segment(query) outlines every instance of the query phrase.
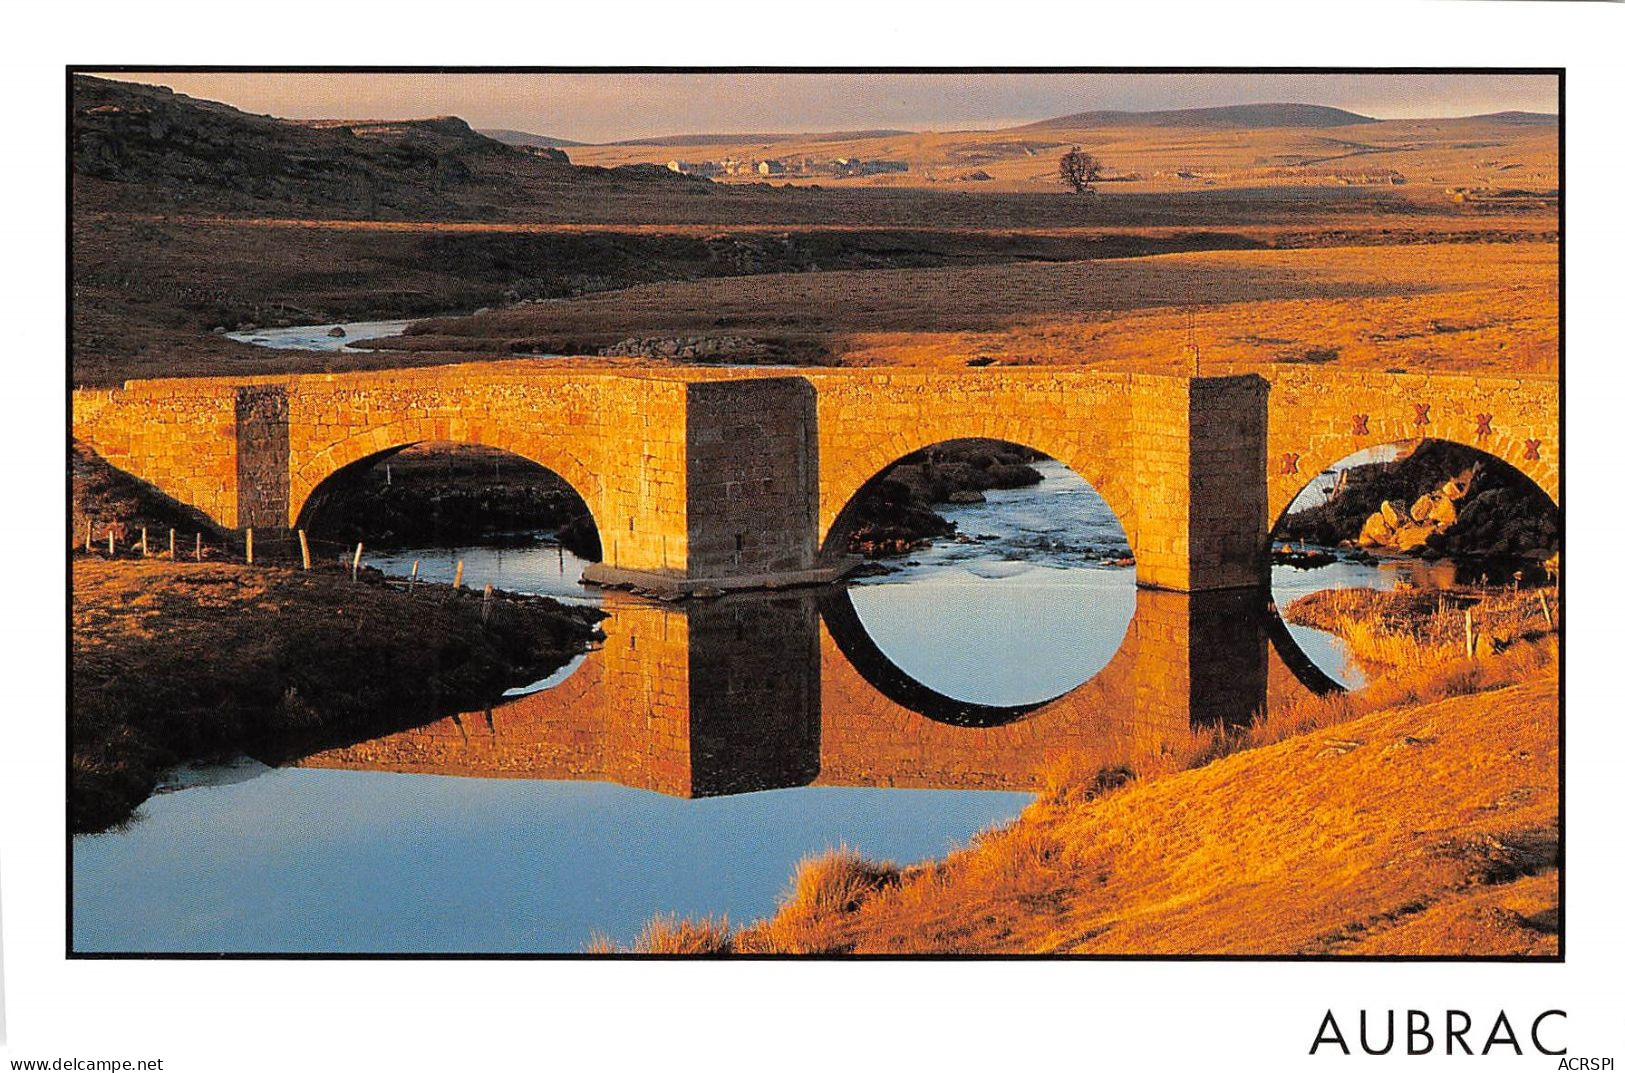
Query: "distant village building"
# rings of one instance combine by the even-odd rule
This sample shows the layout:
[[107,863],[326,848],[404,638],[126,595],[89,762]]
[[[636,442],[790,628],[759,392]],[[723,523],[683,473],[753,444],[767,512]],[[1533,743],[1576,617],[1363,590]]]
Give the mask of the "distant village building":
[[674,160],[667,161],[666,169],[680,174],[710,177],[721,174],[723,169],[713,161],[695,162]]
[[753,177],[818,176],[851,177],[887,173],[900,173],[909,171],[908,162],[897,160],[863,160],[848,157],[820,160],[805,157],[757,160],[728,157],[719,160],[693,161],[669,160],[665,168],[680,174],[707,177]]

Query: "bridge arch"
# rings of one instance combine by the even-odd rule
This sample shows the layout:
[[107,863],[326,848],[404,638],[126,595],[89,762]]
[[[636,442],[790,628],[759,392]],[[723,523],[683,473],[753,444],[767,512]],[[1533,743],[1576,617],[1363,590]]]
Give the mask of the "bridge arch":
[[1434,440],[1457,444],[1497,458],[1530,479],[1555,504],[1560,503],[1559,399],[1556,381],[1539,378],[1461,377],[1409,373],[1337,372],[1280,366],[1271,371],[1268,470],[1268,514],[1272,530],[1304,487],[1323,470],[1360,451],[1387,444]]
[[[1446,444],[1465,451],[1471,457],[1484,460],[1503,469],[1532,492],[1539,493],[1556,512],[1559,503],[1556,491],[1555,468],[1525,456],[1527,452],[1508,449],[1506,445],[1487,442],[1488,437],[1477,437],[1479,443],[1440,435],[1415,436],[1384,440],[1368,434],[1350,449],[1337,454],[1338,447],[1321,447],[1306,465],[1300,462],[1299,471],[1290,481],[1282,481],[1283,489],[1289,490],[1279,508],[1275,507],[1276,496],[1272,494],[1272,514],[1269,535],[1272,540],[1301,498],[1332,467],[1383,448],[1416,451],[1428,444]],[[1316,505],[1308,503],[1298,509],[1308,509]]]
[[503,451],[535,464],[557,475],[584,500],[596,526],[603,532],[607,509],[602,479],[562,437],[530,434],[518,430],[469,428],[460,435],[449,434],[444,421],[424,420],[401,420],[348,436],[303,457],[289,477],[289,523],[298,524],[315,492],[334,477],[370,467],[403,450],[429,443],[472,444]]
[[826,456],[820,491],[818,546],[823,557],[842,554],[841,546],[862,496],[879,485],[896,467],[911,456],[928,449],[972,441],[984,441],[1038,452],[1060,463],[1082,479],[1107,505],[1128,543],[1131,556],[1136,552],[1134,516],[1126,476],[1109,461],[1064,434],[1047,433],[1023,421],[1020,429],[1002,429],[988,421],[930,423],[922,427],[893,428],[865,445]]

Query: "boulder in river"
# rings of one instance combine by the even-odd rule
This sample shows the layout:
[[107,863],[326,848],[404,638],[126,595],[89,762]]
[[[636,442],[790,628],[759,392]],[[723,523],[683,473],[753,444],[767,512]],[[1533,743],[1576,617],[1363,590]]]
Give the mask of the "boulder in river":
[[343,338],[348,334],[342,326],[335,326],[326,333],[328,337],[335,338]]
[[1414,552],[1425,548],[1429,537],[1436,531],[1432,525],[1410,524],[1397,529],[1390,541],[1391,546],[1403,552]]
[[1408,517],[1408,513],[1403,505],[1394,502],[1390,500],[1384,500],[1380,507],[1381,516],[1391,529],[1398,529]]
[[1379,511],[1370,515],[1364,524],[1357,538],[1357,544],[1365,547],[1386,545],[1393,534],[1394,528],[1387,520],[1384,514]]

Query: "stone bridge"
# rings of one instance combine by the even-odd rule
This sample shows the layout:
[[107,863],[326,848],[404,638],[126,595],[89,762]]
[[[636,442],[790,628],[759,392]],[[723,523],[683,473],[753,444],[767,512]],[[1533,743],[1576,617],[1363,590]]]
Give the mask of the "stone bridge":
[[1325,467],[1364,447],[1429,438],[1457,441],[1506,460],[1559,501],[1559,391],[1556,379],[1369,372],[1277,365],[1263,373],[1194,377],[1044,367],[815,369],[797,370],[572,368],[530,360],[406,370],[246,378],[131,381],[118,389],[73,392],[73,435],[111,463],[227,528],[299,526],[314,493],[335,477],[420,442],[454,441],[503,449],[543,465],[570,483],[590,506],[605,552],[595,578],[669,589],[762,587],[822,580],[839,575],[842,514],[862,486],[907,453],[947,440],[986,436],[1034,448],[1068,465],[1101,493],[1126,530],[1141,585],[1192,592],[1263,584],[1269,531],[1294,497]]

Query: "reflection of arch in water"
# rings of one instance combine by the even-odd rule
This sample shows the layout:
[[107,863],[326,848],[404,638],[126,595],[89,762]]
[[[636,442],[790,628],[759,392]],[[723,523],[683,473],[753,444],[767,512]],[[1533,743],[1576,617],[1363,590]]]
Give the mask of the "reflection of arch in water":
[[961,700],[936,691],[913,677],[899,666],[875,643],[857,612],[847,587],[839,586],[820,601],[820,610],[830,635],[844,656],[879,693],[902,707],[936,721],[963,727],[991,727],[1013,722],[1052,702],[1055,698],[1034,703],[1000,706]]
[[399,733],[304,757],[301,766],[485,777],[605,781],[679,797],[718,796],[808,784],[818,775],[820,730],[817,609],[811,594],[743,594],[675,609],[612,593],[606,596],[605,642],[557,685]]
[[681,797],[703,797],[803,785],[1032,789],[1055,756],[1068,752],[1105,765],[1158,756],[1206,723],[1239,721],[1308,692],[1256,627],[1264,620],[1247,594],[1186,595],[1142,588],[1132,631],[1105,671],[1069,693],[1008,722],[977,725],[926,718],[867,679],[836,643],[814,592],[726,598],[678,608],[613,597],[606,642],[559,686],[387,737],[322,752],[299,762],[310,766],[490,777],[608,781]]
[[1272,602],[1265,617],[1268,640],[1274,654],[1296,682],[1311,693],[1318,696],[1346,692],[1345,688],[1312,660],[1293,636]]
[[[942,724],[966,728],[998,727],[1077,704],[1101,704],[1146,714],[1158,708],[1161,723],[1182,712],[1189,725],[1244,724],[1268,706],[1266,681],[1271,678],[1272,662],[1278,662],[1298,688],[1318,696],[1343,689],[1307,657],[1263,594],[1249,590],[1190,595],[1139,589],[1133,618],[1115,655],[1097,674],[1059,696],[1034,703],[1003,706],[983,704],[947,696],[916,679],[887,656],[869,636],[844,587],[828,593],[819,604],[830,639],[853,670],[882,697],[901,708]],[[1277,693],[1290,680],[1276,674]]]

